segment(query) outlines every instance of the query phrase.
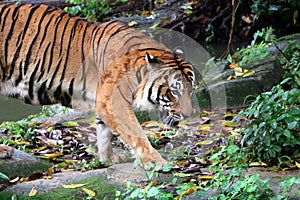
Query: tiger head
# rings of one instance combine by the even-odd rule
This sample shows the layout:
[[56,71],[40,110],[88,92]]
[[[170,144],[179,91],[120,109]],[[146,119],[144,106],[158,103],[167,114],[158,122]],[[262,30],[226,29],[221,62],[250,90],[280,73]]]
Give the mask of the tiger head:
[[182,56],[177,53],[165,53],[159,56],[155,56],[155,52],[150,52],[145,55],[146,70],[143,83],[141,84],[141,88],[143,88],[143,92],[141,92],[140,99],[136,103],[137,107],[142,110],[151,110],[157,108],[161,111],[164,124],[168,126],[176,126],[183,118],[183,116],[189,116],[192,112],[192,105],[191,96],[194,90],[194,81],[195,79],[193,70],[191,64],[184,60]]

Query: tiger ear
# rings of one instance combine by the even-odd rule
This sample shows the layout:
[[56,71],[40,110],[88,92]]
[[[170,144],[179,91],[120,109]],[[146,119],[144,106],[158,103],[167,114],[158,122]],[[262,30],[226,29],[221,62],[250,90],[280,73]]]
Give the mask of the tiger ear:
[[184,49],[183,51],[182,47],[178,46],[179,47],[175,47],[173,50],[173,53],[176,55],[178,55],[182,57],[183,58],[185,58]]
[[151,55],[147,52],[146,51],[145,59],[147,63],[152,64],[159,64],[160,63],[155,57]]

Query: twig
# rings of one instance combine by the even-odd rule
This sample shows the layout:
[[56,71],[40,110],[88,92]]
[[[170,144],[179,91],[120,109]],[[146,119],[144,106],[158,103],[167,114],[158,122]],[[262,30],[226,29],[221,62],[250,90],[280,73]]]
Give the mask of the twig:
[[221,57],[222,58],[223,58],[227,57],[230,52],[231,48],[232,40],[233,33],[234,31],[235,19],[235,15],[240,4],[240,0],[236,5],[235,0],[232,0],[232,8],[233,6],[232,13],[231,27],[230,31],[229,36],[229,38],[226,51],[225,51]]

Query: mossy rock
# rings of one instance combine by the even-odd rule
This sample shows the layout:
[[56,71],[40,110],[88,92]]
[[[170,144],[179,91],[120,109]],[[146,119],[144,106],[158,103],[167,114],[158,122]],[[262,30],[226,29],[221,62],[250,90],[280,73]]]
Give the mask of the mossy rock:
[[[85,184],[84,186],[72,189],[63,188],[63,187],[40,193],[39,192],[35,195],[31,197],[28,196],[28,194],[18,195],[13,192],[4,191],[0,193],[0,200],[12,199],[12,196],[16,196],[16,199],[21,200],[36,200],[53,199],[74,200],[78,200],[87,199],[88,195],[83,191],[83,188],[94,191],[96,195],[93,199],[115,199],[115,194],[117,190],[120,190],[120,186],[107,180],[105,174],[97,174],[90,178],[79,181],[73,184]],[[34,188],[38,191],[40,188]]]
[[45,161],[36,159],[35,157],[22,151],[18,150],[15,149],[13,153],[12,158],[8,159],[0,159],[0,172],[8,176],[9,177],[19,176],[24,177],[22,176],[27,176],[30,174],[40,171],[44,171],[51,167],[51,164]]

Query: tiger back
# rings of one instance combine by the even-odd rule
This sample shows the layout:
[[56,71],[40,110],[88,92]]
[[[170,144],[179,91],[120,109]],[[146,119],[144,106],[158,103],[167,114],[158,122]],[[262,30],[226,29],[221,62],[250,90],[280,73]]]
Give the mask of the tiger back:
[[62,10],[42,5],[21,4],[17,5],[0,5],[0,95],[21,99],[26,103],[42,105],[60,103],[65,106],[85,111],[95,111],[97,118],[97,128],[98,154],[101,161],[115,160],[119,159],[112,152],[110,139],[112,134],[119,135],[124,142],[129,145],[145,169],[148,162],[160,165],[167,163],[156,150],[152,147],[137,120],[133,111],[133,107],[143,110],[159,109],[165,113],[164,124],[175,125],[181,120],[184,114],[188,115],[192,111],[191,97],[194,87],[194,73],[191,65],[178,54],[171,51],[164,46],[153,40],[131,27],[119,21],[112,21],[101,24],[87,21],[81,18],[72,16]]

